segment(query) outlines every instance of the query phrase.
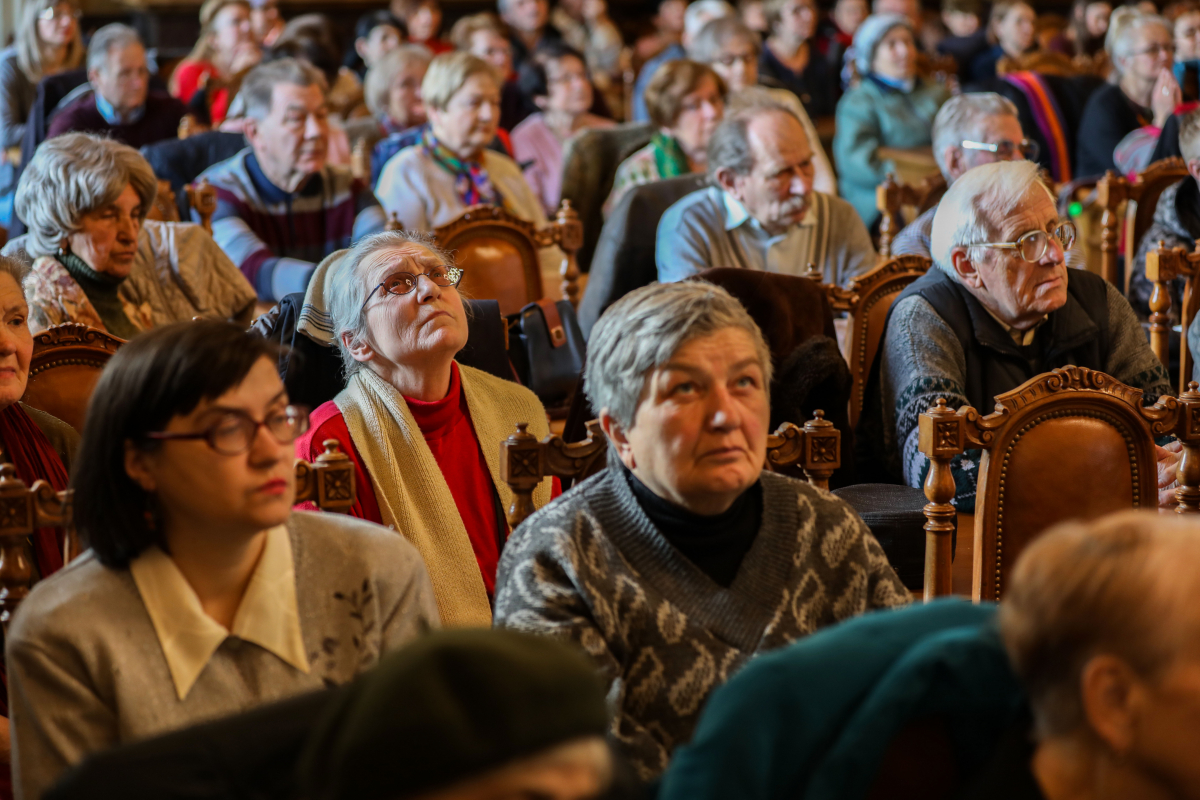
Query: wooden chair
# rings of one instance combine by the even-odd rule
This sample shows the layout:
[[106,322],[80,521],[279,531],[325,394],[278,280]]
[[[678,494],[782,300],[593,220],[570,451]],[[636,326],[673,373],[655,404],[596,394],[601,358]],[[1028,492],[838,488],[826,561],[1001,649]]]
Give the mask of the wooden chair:
[[82,431],[88,402],[102,371],[110,358],[125,341],[79,323],[67,323],[44,330],[35,336],[28,384],[22,401],[33,407],[46,412],[68,423],[78,431]]
[[354,145],[351,152],[350,169],[354,178],[365,182],[370,180],[372,163],[372,143],[365,138],[360,138]]
[[1179,277],[1185,278],[1180,314],[1181,328],[1179,361],[1180,375],[1179,392],[1184,392],[1192,377],[1194,360],[1187,343],[1188,328],[1200,309],[1200,298],[1195,279],[1200,272],[1200,244],[1192,253],[1181,247],[1167,249],[1161,240],[1157,248],[1147,253],[1145,270],[1147,279],[1154,285],[1150,301],[1150,341],[1152,349],[1166,368],[1170,369],[1169,360],[1170,308],[1172,301],[1171,284]]
[[1102,209],[1101,224],[1101,276],[1115,285],[1121,286],[1117,270],[1118,214],[1124,205],[1126,274],[1123,293],[1128,294],[1132,263],[1141,239],[1150,228],[1159,197],[1166,188],[1188,176],[1186,165],[1181,158],[1173,157],[1154,162],[1131,182],[1110,170],[1097,182],[1097,204]]
[[[822,284],[834,310],[848,312],[847,339],[844,351],[853,379],[849,412],[850,425],[856,425],[864,405],[866,384],[883,339],[887,317],[892,303],[907,286],[925,274],[932,267],[932,260],[921,256],[904,255],[888,258],[871,271],[855,279],[847,289],[827,284]],[[821,276],[809,274],[819,282]]]
[[201,225],[211,236],[213,231],[212,224],[212,218],[215,214],[217,203],[217,193],[215,187],[210,185],[207,178],[201,178],[198,183],[186,184],[185,189],[190,207],[199,215]]
[[1043,374],[996,398],[996,412],[985,416],[969,406],[953,412],[942,399],[919,419],[919,448],[932,462],[923,488],[930,503],[925,507],[927,540],[925,599],[951,593],[951,534],[955,526],[955,483],[949,462],[969,448],[984,451],[978,468],[974,534],[973,595],[976,600],[998,600],[1002,595],[1013,563],[1028,542],[1052,525],[1073,518],[1092,518],[1121,509],[1158,507],[1157,466],[1153,439],[1172,433],[1183,443],[1185,455],[1178,472],[1182,484],[1176,492],[1179,513],[1200,513],[1200,396],[1195,383],[1182,397],[1163,397],[1151,408],[1142,407],[1142,391],[1125,385],[1100,372],[1073,366]]
[[1039,50],[1014,58],[1003,55],[998,61],[996,67],[997,77],[1002,77],[1010,73],[1025,71],[1048,75],[1068,77],[1090,74],[1091,70],[1085,65],[1077,62],[1067,55],[1051,51]]
[[[33,580],[33,571],[28,555],[28,539],[39,527],[65,528],[64,563],[69,563],[82,552],[72,521],[73,489],[57,492],[43,479],[28,487],[16,477],[15,468],[9,463],[0,466],[0,625],[6,630],[21,601],[29,594]],[[355,502],[354,468],[348,457],[339,451],[337,440],[332,439],[322,442],[326,450],[311,463],[301,460],[295,461],[296,503],[311,502],[326,512],[346,513]]]
[[906,223],[901,213],[905,207],[914,208],[918,216],[937,204],[948,188],[944,178],[941,174],[931,175],[919,184],[906,184],[897,181],[894,173],[889,173],[882,184],[877,187],[876,194],[877,209],[881,212],[880,228],[879,257],[882,262],[891,257],[891,246],[896,234]]
[[515,217],[502,208],[480,205],[467,208],[460,217],[436,229],[433,236],[440,247],[455,253],[456,263],[466,270],[462,286],[467,296],[498,300],[503,315],[516,314],[527,304],[546,297],[537,250],[556,245],[566,254],[560,269],[562,296],[577,307],[579,299],[579,272],[576,265],[576,254],[582,243],[582,225],[569,200],[564,200],[553,221],[539,231],[533,223]]
[[[559,436],[551,435],[540,441],[527,431],[527,423],[518,423],[516,432],[501,443],[501,477],[513,491],[513,503],[507,511],[508,524],[514,530],[535,511],[531,493],[546,476],[583,480],[606,468],[607,440],[597,419],[587,423],[588,436],[580,442],[567,443]],[[812,485],[827,490],[829,478],[841,466],[840,453],[841,434],[819,411],[801,428],[791,423],[784,423],[768,439],[767,463],[776,472],[799,465]]]
[[145,219],[169,222],[180,222],[180,216],[175,193],[167,180],[159,179],[157,194]]

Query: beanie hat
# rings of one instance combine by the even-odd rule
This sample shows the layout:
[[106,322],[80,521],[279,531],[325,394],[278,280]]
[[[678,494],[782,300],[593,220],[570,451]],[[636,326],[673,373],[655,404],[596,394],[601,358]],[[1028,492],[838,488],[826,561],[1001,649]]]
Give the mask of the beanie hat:
[[911,21],[905,16],[900,14],[881,14],[868,16],[855,32],[852,43],[855,55],[855,64],[860,76],[864,77],[871,72],[876,48],[882,39],[894,28],[903,26],[912,31]]
[[299,780],[305,797],[322,800],[401,800],[442,789],[583,736],[604,737],[608,727],[604,691],[592,663],[581,651],[555,639],[502,629],[455,629],[434,632],[382,658],[377,666],[351,684],[317,721],[299,764]]

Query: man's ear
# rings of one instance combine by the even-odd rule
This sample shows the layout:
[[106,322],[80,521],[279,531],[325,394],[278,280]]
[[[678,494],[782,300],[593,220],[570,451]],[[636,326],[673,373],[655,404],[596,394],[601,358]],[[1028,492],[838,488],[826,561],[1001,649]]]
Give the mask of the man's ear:
[[1125,661],[1115,656],[1103,654],[1095,656],[1088,661],[1081,672],[1079,689],[1082,708],[1088,724],[1100,739],[1118,756],[1126,754],[1132,745],[1138,724],[1142,693],[1140,679]]
[[945,172],[953,179],[960,177],[962,173],[966,171],[965,166],[963,162],[965,154],[960,147],[953,145],[949,145],[944,151],[943,163],[945,164]]
[[366,363],[374,356],[374,349],[366,337],[357,343],[352,340],[352,334],[349,332],[342,332],[342,340],[352,358],[361,363]]
[[982,279],[977,269],[977,263],[970,256],[970,249],[966,247],[953,247],[950,252],[950,257],[953,268],[961,283],[972,288],[982,288]]
[[88,69],[86,75],[87,73],[87,79],[89,83],[95,86],[98,80],[99,76],[99,69]]
[[366,58],[366,52],[368,47],[368,43],[366,37],[360,37],[355,39],[354,46],[356,52],[365,62]]
[[1200,182],[1200,158],[1187,161],[1186,166],[1191,177],[1198,182]]
[[249,144],[253,147],[258,139],[258,131],[259,120],[247,115],[243,119],[243,134]]
[[611,415],[608,408],[604,407],[600,410],[599,419],[601,427],[610,443],[615,449],[622,463],[631,470],[635,469],[636,463],[631,446],[623,426],[615,417]]
[[741,195],[738,179],[738,175],[731,169],[727,167],[721,167],[714,172],[714,177],[718,185],[737,199],[741,201]]
[[152,464],[155,454],[138,447],[131,440],[126,440],[124,444],[124,464],[127,475],[145,491],[153,493],[156,489],[156,484]]

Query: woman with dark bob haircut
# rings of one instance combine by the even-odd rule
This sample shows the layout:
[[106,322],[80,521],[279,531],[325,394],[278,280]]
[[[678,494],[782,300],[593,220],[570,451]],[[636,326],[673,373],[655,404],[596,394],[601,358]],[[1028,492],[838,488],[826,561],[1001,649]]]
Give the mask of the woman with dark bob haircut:
[[140,335],[114,355],[94,391],[73,476],[76,527],[90,550],[66,568],[38,584],[19,609],[6,637],[16,794],[37,798],[68,768],[90,753],[331,684],[343,684],[373,665],[381,655],[439,622],[424,563],[404,538],[377,525],[343,516],[294,511],[293,441],[307,429],[307,410],[291,405],[275,368],[277,353],[271,344],[226,322],[200,321],[166,325]]

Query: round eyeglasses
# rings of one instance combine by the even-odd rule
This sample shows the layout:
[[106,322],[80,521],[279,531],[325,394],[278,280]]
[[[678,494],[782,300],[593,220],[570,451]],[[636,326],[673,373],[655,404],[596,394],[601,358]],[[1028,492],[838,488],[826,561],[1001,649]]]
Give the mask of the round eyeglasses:
[[369,292],[362,308],[364,310],[377,291],[382,288],[384,294],[400,296],[410,293],[416,289],[420,277],[424,276],[437,286],[445,288],[457,287],[461,281],[465,271],[461,268],[446,266],[437,266],[426,272],[415,274],[407,272],[397,272],[391,274]]
[[60,10],[56,5],[45,9],[38,14],[38,19],[48,22],[52,22],[61,19],[72,19],[77,21],[82,18],[82,13],[79,9]]
[[1014,242],[981,243],[970,245],[972,247],[983,247],[1016,250],[1022,259],[1028,262],[1035,263],[1040,261],[1044,257],[1050,246],[1050,237],[1057,239],[1064,253],[1072,248],[1076,240],[1077,230],[1073,222],[1061,222],[1051,234],[1043,230],[1036,230],[1025,233]]
[[1014,142],[1010,140],[1003,140],[993,143],[965,140],[960,143],[964,149],[976,150],[990,152],[1005,160],[1012,160],[1015,154],[1019,154],[1023,160],[1035,161],[1038,157],[1040,150],[1038,143],[1028,139],[1024,139],[1018,142]]
[[205,430],[196,432],[152,432],[145,434],[145,438],[151,440],[189,440],[204,439],[213,450],[222,455],[235,456],[244,453],[250,449],[260,427],[265,427],[280,445],[291,444],[309,429],[309,409],[300,405],[290,405],[269,414],[263,421],[256,420],[242,411],[228,411]]

